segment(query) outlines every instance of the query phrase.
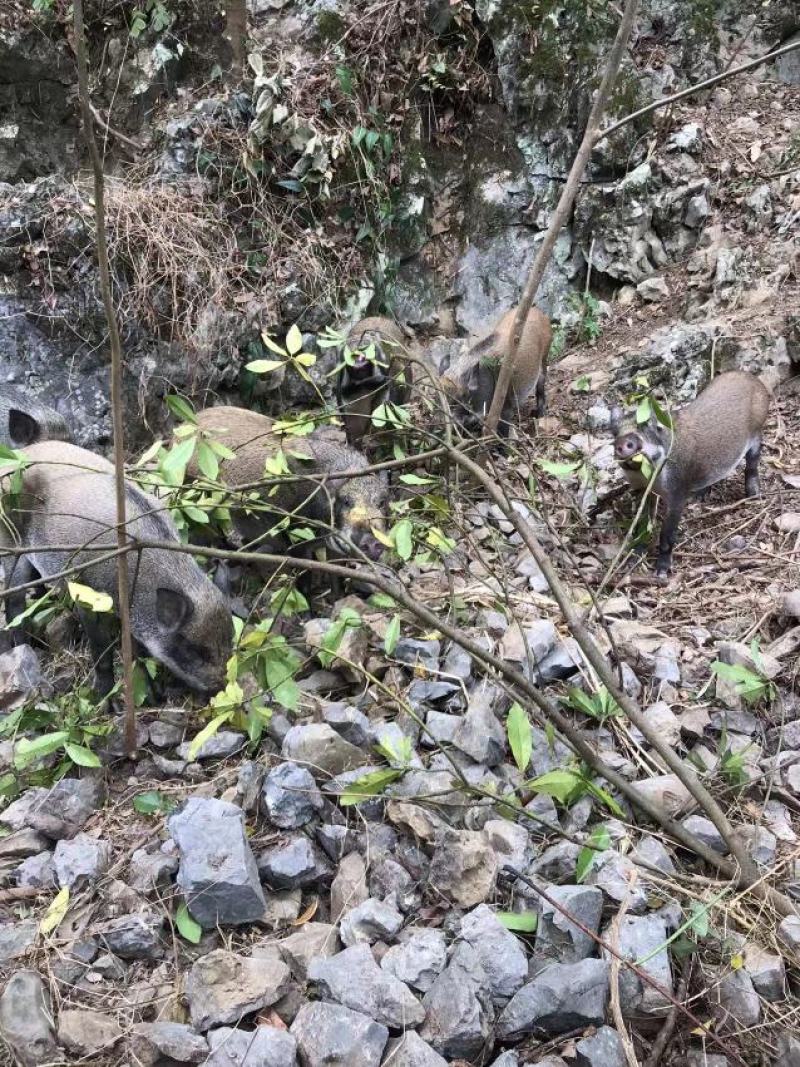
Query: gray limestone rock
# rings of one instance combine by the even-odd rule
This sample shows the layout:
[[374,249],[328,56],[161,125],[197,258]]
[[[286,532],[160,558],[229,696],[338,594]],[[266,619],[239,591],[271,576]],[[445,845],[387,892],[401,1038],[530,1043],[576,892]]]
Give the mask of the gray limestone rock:
[[356,707],[338,702],[326,705],[322,709],[323,720],[352,745],[362,748],[369,743],[371,729],[369,719]]
[[412,1028],[420,1024],[425,1016],[425,1010],[403,982],[378,966],[368,945],[359,943],[327,959],[317,959],[310,964],[308,975],[310,981],[316,983],[325,998],[355,1010],[360,1010],[376,1021],[394,1030]]
[[71,839],[58,841],[54,853],[53,860],[59,885],[73,889],[79,885],[96,883],[107,870],[111,861],[111,850],[108,842],[81,833]]
[[378,940],[392,942],[403,925],[403,915],[389,903],[372,898],[368,898],[345,914],[340,923],[340,936],[344,945],[350,947],[361,942],[371,944]]
[[208,1045],[206,1039],[197,1033],[188,1025],[163,1021],[149,1023],[140,1023],[134,1026],[129,1042],[129,1047],[135,1058],[134,1062],[142,1064],[146,1067],[156,1067],[165,1060],[181,1063],[206,1064],[208,1055]]
[[683,827],[694,834],[710,848],[722,855],[726,855],[729,850],[724,840],[712,822],[707,818],[697,815],[692,815],[681,820]]
[[461,919],[460,938],[473,948],[489,981],[489,989],[495,1005],[502,1005],[522,987],[528,975],[528,961],[520,940],[501,924],[492,910],[485,905],[480,905]]
[[403,982],[423,993],[428,991],[447,963],[447,949],[445,937],[441,930],[432,928],[421,928],[410,932],[399,944],[391,947],[384,953],[380,964],[382,968]]
[[94,929],[97,936],[109,951],[120,958],[135,960],[160,958],[164,952],[161,935],[164,922],[163,914],[150,910],[124,915],[97,924]]
[[62,1009],[59,1014],[57,1035],[59,1044],[81,1057],[90,1057],[109,1052],[122,1036],[122,1030],[116,1019],[109,1015],[94,1011],[78,1009]]
[[331,920],[335,922],[339,920],[342,915],[365,902],[368,898],[368,891],[366,879],[366,866],[363,858],[359,852],[351,851],[340,862],[339,869],[331,884]]
[[327,860],[317,850],[305,835],[299,834],[261,854],[257,860],[258,873],[261,879],[272,889],[289,889],[311,885],[331,874],[331,870]]
[[360,767],[366,761],[363,750],[349,743],[329,725],[325,723],[310,723],[293,726],[285,736],[282,746],[282,753],[284,758],[306,765],[315,777],[326,779]]
[[179,849],[180,861],[177,882],[183,893],[192,916],[204,929],[211,929],[220,924],[242,924],[258,920],[263,916],[266,904],[255,860],[245,833],[243,812],[237,806],[214,798],[192,797],[168,821],[169,830]]
[[488,990],[488,979],[474,950],[463,941],[455,947],[448,965],[435,981],[423,1000],[426,1016],[419,1035],[439,1053],[447,1058],[473,1059],[481,1052],[491,1035],[494,1013]]
[[[625,916],[619,927],[618,950],[625,958],[634,961],[643,961],[639,967],[662,987],[672,993],[673,981],[668,949],[663,947],[653,956],[654,950],[665,944],[669,932],[664,918],[656,913],[642,916]],[[629,968],[621,967],[619,977],[620,1001],[623,1012],[627,1015],[635,1013],[660,1014],[669,1008],[670,1002],[652,986],[645,983]],[[610,961],[611,956],[606,953],[605,958]]]
[[283,829],[297,829],[305,825],[322,810],[323,800],[312,774],[305,768],[292,763],[284,763],[272,769],[267,775],[262,788],[261,803],[262,811],[276,827]]
[[132,853],[128,876],[128,880],[131,887],[142,893],[147,894],[156,889],[162,889],[170,884],[173,876],[177,872],[179,864],[177,856],[166,854],[162,852],[149,853],[142,849],[137,849]]
[[308,922],[295,932],[279,942],[277,947],[291,971],[292,975],[297,981],[305,982],[310,964],[315,960],[324,960],[339,952],[340,944],[337,929],[334,925],[318,922]]
[[754,943],[746,943],[744,950],[744,967],[750,977],[754,987],[759,996],[770,1002],[782,1000],[786,995],[786,975],[784,962],[782,957]]
[[24,956],[36,941],[38,933],[38,923],[33,920],[25,920],[0,926],[0,963]]
[[297,1044],[301,1067],[380,1067],[382,1056],[388,1040],[388,1029],[364,1015],[339,1005],[323,1003],[308,1003],[302,1006],[289,1029]]
[[211,952],[197,960],[190,969],[186,983],[186,991],[192,1026],[202,1032],[216,1026],[237,1024],[243,1016],[273,1004],[281,998],[287,990],[289,981],[289,968],[274,955],[264,958],[247,958],[219,949]]
[[383,1062],[383,1067],[447,1067],[447,1062],[413,1031],[408,1031],[402,1037],[392,1040],[387,1047],[386,1056]]
[[[541,898],[534,953],[537,964],[542,960],[563,963],[576,963],[585,958],[595,954],[596,944],[588,935],[545,899]],[[599,888],[591,886],[561,885],[546,887],[547,893],[587,928],[598,933],[603,906],[603,893]]]
[[414,666],[418,663],[425,667],[429,672],[434,673],[438,670],[441,648],[441,643],[437,640],[421,640],[403,637],[398,640],[393,655],[395,659],[410,666]]
[[647,890],[639,879],[632,880],[632,876],[636,869],[634,864],[629,858],[611,849],[597,856],[586,878],[586,883],[598,886],[609,899],[620,903],[627,898],[629,912],[636,914],[643,913],[647,908]]
[[[203,743],[194,758],[198,760],[224,758],[234,754],[241,749],[246,740],[244,735],[235,731],[219,730],[215,735]],[[188,741],[179,745],[177,749],[177,755],[182,759],[188,760],[192,742]]]
[[497,870],[497,858],[484,831],[460,831],[447,828],[437,831],[430,873],[430,884],[446,897],[462,907],[471,907],[486,900],[494,887]]
[[710,995],[715,1013],[726,1029],[746,1028],[756,1026],[761,1018],[761,1004],[750,975],[743,969],[729,971],[713,988]]
[[576,1045],[576,1067],[626,1067],[627,1062],[621,1038],[615,1029],[608,1026],[600,1026],[594,1034],[578,1041]]
[[800,1039],[792,1034],[788,1033],[784,1033],[779,1036],[778,1041],[778,1058],[774,1062],[776,1067],[800,1067]]
[[513,1040],[538,1031],[556,1035],[579,1027],[603,1025],[609,991],[608,963],[597,959],[586,959],[576,964],[553,964],[524,986],[509,1003],[498,1020],[497,1033],[502,1040]]
[[485,684],[471,694],[467,709],[454,733],[452,741],[453,745],[478,763],[491,767],[495,766],[504,760],[506,750],[506,738],[505,731],[493,709],[498,697],[497,689],[492,685]]
[[105,798],[105,789],[102,779],[88,778],[64,778],[37,797],[36,801],[30,808],[25,825],[54,840],[73,837],[85,824],[93,812],[103,805]]
[[38,973],[30,970],[22,970],[12,974],[0,999],[0,1033],[15,1054],[22,1067],[34,1067],[57,1060],[57,1049],[53,1031],[53,1015],[49,996]]
[[16,869],[15,873],[17,884],[22,887],[27,887],[47,889],[55,888],[57,884],[57,879],[52,852],[44,851],[25,859]]
[[296,1067],[297,1044],[294,1037],[289,1033],[271,1026],[259,1025],[252,1031],[223,1027],[209,1032],[208,1039],[211,1053],[207,1060],[202,1061],[206,1067]]
[[19,644],[0,655],[0,710],[5,712],[17,707],[32,696],[46,684],[42,674],[38,656],[29,644]]
[[634,863],[642,863],[658,869],[667,874],[674,872],[675,866],[669,853],[660,840],[654,836],[646,835],[641,838],[638,844],[631,854]]

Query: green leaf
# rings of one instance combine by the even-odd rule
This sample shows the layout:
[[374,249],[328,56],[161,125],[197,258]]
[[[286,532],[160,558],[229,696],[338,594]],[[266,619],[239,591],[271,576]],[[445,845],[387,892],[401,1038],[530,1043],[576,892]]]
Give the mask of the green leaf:
[[197,420],[196,415],[192,406],[187,400],[180,396],[175,394],[166,395],[165,401],[170,411],[178,418],[193,425],[197,425]]
[[516,912],[499,911],[494,914],[505,928],[511,931],[521,933],[532,933],[536,931],[538,923],[538,914],[532,911]]
[[650,398],[652,409],[658,422],[660,423],[668,429],[673,430],[673,421],[671,416],[654,398]]
[[646,423],[650,420],[653,410],[650,398],[644,397],[638,404],[635,411],[635,417],[636,423],[640,425]]
[[170,486],[177,487],[183,484],[186,468],[193,455],[197,441],[196,435],[192,435],[173,446],[166,454],[160,463],[160,471],[166,483]]
[[156,790],[151,790],[136,795],[132,802],[134,810],[141,814],[150,815],[165,813],[171,810],[175,803]]
[[41,735],[33,739],[22,738],[16,743],[14,751],[14,763],[16,767],[21,768],[34,760],[50,755],[63,746],[64,742],[69,741],[69,732],[61,730]]
[[530,761],[533,749],[531,724],[526,713],[519,703],[515,702],[510,708],[507,719],[507,732],[510,747],[516,763],[521,773],[525,773]]
[[300,352],[302,348],[302,334],[297,325],[293,324],[290,328],[286,336],[286,349],[289,355],[293,356]]
[[567,703],[573,708],[593,717],[598,717],[598,708],[593,698],[582,690],[576,687],[570,687],[567,696]]
[[311,367],[316,364],[316,357],[313,353],[301,352],[294,356],[294,362],[305,368]]
[[68,910],[70,898],[70,891],[68,886],[64,886],[56,895],[51,902],[46,912],[39,925],[39,933],[44,936],[48,935],[58,927],[63,920]]
[[352,96],[354,92],[354,77],[351,69],[342,65],[336,65],[336,76],[341,91],[348,96]]
[[396,614],[391,620],[387,629],[384,641],[384,650],[388,656],[392,656],[396,647],[400,633],[400,616]]
[[412,473],[408,473],[400,476],[399,481],[404,484],[413,485],[427,485],[436,483],[436,479],[428,477],[423,477]]
[[231,710],[227,710],[214,717],[193,739],[189,747],[187,758],[190,762],[196,759],[203,745],[218,732],[222,725],[230,719],[233,713]]
[[402,519],[392,529],[391,534],[397,554],[402,560],[406,561],[410,559],[413,552],[413,527],[410,519]]
[[203,440],[199,440],[197,446],[197,463],[199,468],[203,475],[211,481],[216,481],[219,473],[219,459],[208,443]]
[[109,594],[97,591],[88,586],[75,582],[68,582],[67,586],[68,592],[74,602],[97,613],[104,613],[113,611],[113,599]]
[[700,938],[704,938],[708,935],[710,928],[708,913],[708,907],[697,902],[694,902],[691,907],[690,917],[687,928],[696,934]]
[[257,359],[246,364],[245,369],[255,374],[261,374],[273,371],[286,365],[284,360]]
[[743,665],[731,665],[718,661],[711,663],[711,670],[721,679],[735,686],[736,693],[742,697],[746,702],[756,703],[770,691],[770,683]]
[[584,779],[582,784],[585,789],[603,803],[615,817],[625,819],[625,814],[622,808],[606,790],[596,785],[588,779]]
[[568,804],[584,791],[584,783],[580,775],[574,771],[562,769],[556,769],[548,772],[530,781],[527,786],[534,792],[549,795],[563,804]]
[[383,609],[392,609],[396,607],[396,602],[390,595],[380,592],[378,592],[371,595],[368,602],[372,606]]
[[65,742],[64,747],[67,754],[76,765],[89,768],[98,768],[102,766],[101,761],[98,756],[87,747],[70,742]]
[[542,459],[537,459],[536,463],[544,472],[559,478],[565,478],[574,473],[581,467],[583,461],[567,462],[557,463]]
[[18,626],[26,619],[36,614],[42,606],[54,597],[55,593],[55,589],[50,589],[42,596],[33,601],[33,602],[6,624],[7,629],[13,628]]
[[594,828],[588,839],[586,844],[579,853],[576,865],[576,881],[581,884],[589,872],[598,854],[611,846],[611,837],[607,827],[600,825]]
[[390,784],[402,776],[403,770],[396,768],[376,770],[365,775],[348,785],[338,799],[341,806],[352,806],[367,798],[373,797],[380,794]]
[[176,913],[175,920],[176,927],[183,938],[192,944],[199,944],[202,937],[202,928],[191,916],[185,901],[179,905]]

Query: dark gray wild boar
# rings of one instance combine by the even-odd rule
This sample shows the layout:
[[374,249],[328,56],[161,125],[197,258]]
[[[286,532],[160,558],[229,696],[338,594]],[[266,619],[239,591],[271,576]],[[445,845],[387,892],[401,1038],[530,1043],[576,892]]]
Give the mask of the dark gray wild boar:
[[[361,320],[352,327],[347,336],[347,346],[356,354],[351,365],[347,363],[338,374],[336,384],[336,398],[348,444],[361,448],[369,445],[375,436],[371,417],[377,408],[386,403],[403,404],[409,397],[413,365],[402,357],[408,352],[406,339],[401,327],[386,317],[372,316]],[[374,360],[365,355],[370,346],[374,346]]]

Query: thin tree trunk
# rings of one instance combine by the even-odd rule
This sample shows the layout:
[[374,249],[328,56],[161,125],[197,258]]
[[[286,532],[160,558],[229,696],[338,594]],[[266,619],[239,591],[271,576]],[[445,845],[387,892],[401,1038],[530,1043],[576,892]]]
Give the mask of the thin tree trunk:
[[236,80],[241,80],[244,70],[247,30],[247,5],[246,0],[227,0],[226,7],[226,35],[231,45],[233,60],[233,73]]
[[130,618],[126,521],[126,492],[124,472],[124,441],[122,395],[122,350],[113,301],[105,225],[103,164],[94,135],[92,109],[89,95],[88,72],[83,13],[83,0],[74,0],[74,27],[80,103],[85,137],[93,170],[97,253],[102,297],[108,326],[111,358],[111,396],[117,528],[117,541],[120,552],[117,563],[118,579],[118,608],[120,621],[126,746],[129,756],[136,752],[136,724],[133,694],[133,660]]
[[509,349],[502,362],[491,405],[485,421],[484,430],[487,435],[495,434],[508,391],[522,331],[537,293],[557,239],[572,210],[582,176],[590,157],[603,113],[612,90],[637,11],[639,0],[627,0],[625,8],[601,84],[596,94],[584,135],[560,198],[528,277],[514,323]]

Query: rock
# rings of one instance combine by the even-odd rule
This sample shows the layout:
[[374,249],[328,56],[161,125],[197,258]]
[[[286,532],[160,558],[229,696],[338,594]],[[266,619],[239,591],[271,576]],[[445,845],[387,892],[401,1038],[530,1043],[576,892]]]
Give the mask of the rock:
[[601,1026],[604,1022],[609,989],[608,963],[597,959],[586,959],[576,964],[554,964],[548,967],[518,992],[505,1009],[498,1020],[497,1033],[502,1040],[514,1040],[539,1030],[555,1035],[586,1026]]
[[267,896],[266,908],[261,921],[270,929],[282,928],[294,922],[300,914],[302,901],[302,893],[300,889],[273,892]]
[[675,746],[680,739],[681,727],[680,721],[666,702],[660,701],[649,706],[643,710],[643,714],[648,723],[668,745]]
[[369,897],[366,879],[366,868],[363,858],[359,853],[354,851],[347,854],[342,860],[331,887],[331,918],[333,922],[338,921],[343,914],[365,902]]
[[800,953],[800,916],[796,915],[791,915],[784,918],[780,923],[777,930],[778,937],[785,945],[796,953]]
[[447,1062],[413,1031],[409,1031],[402,1036],[389,1042],[383,1062],[383,1067],[447,1067]]
[[707,195],[704,193],[698,193],[688,198],[686,202],[686,207],[684,217],[684,224],[692,229],[698,229],[703,226],[710,212],[710,207]]
[[276,827],[283,829],[297,829],[305,825],[322,810],[324,801],[312,775],[306,768],[290,763],[285,763],[271,769],[264,782],[261,799],[261,810]]
[[324,998],[332,1000],[354,1010],[359,1009],[377,1022],[396,1030],[417,1026],[425,1018],[425,1010],[403,982],[378,966],[368,945],[359,943],[327,959],[314,960],[309,967],[309,979],[318,985]]
[[576,1045],[576,1067],[626,1067],[627,1062],[622,1042],[616,1030],[608,1026],[600,1026],[594,1034],[578,1041]]
[[291,1034],[296,1039],[301,1067],[379,1067],[388,1038],[388,1029],[365,1016],[339,1005],[320,1003],[306,1003],[299,1011],[290,1029]]
[[162,889],[170,884],[173,876],[177,872],[179,864],[177,856],[166,854],[162,852],[148,853],[143,849],[137,849],[132,853],[128,876],[128,880],[131,887],[142,893],[147,894],[156,889]]
[[503,760],[506,752],[506,741],[505,732],[492,709],[493,704],[497,698],[497,691],[493,686],[486,685],[471,694],[467,710],[455,730],[452,740],[453,745],[477,762],[490,767],[495,766]]
[[349,947],[364,942],[371,944],[378,940],[391,942],[403,925],[403,915],[390,904],[373,898],[369,898],[346,912],[340,923],[340,936],[343,944]]
[[[526,873],[529,862],[530,834],[526,827],[513,823],[506,819],[492,819],[484,824],[483,831],[496,855],[499,867],[510,866],[515,872]],[[556,825],[558,820],[555,814],[555,807],[552,803],[546,806],[547,815],[553,814],[552,826]],[[534,813],[541,813],[541,806],[537,805]],[[534,799],[541,800],[541,796]]]
[[[531,874],[547,882],[556,883],[566,882],[575,876],[576,865],[580,850],[580,846],[573,842],[564,840],[544,850],[536,859],[531,867]],[[525,887],[523,885],[518,887],[522,892]],[[535,899],[540,899],[534,892]]]
[[316,778],[325,778],[361,767],[365,761],[363,751],[345,740],[330,726],[323,722],[292,726],[283,741],[282,752],[284,758],[308,765],[309,769]]
[[212,1054],[204,1061],[205,1067],[296,1067],[296,1058],[297,1046],[295,1039],[290,1033],[269,1025],[258,1025],[254,1031],[247,1031],[225,1027],[213,1030],[207,1035]]
[[243,812],[237,806],[214,798],[192,797],[168,819],[168,828],[179,849],[181,861],[176,882],[183,893],[192,916],[205,929],[213,929],[219,924],[239,925],[255,921],[262,917],[266,904],[255,860],[245,833]]
[[42,689],[44,682],[37,654],[29,644],[20,644],[7,651],[0,654],[0,710],[9,711],[18,707]]
[[[345,678],[354,683],[358,683],[363,676],[361,670],[367,659],[369,652],[368,634],[365,626],[358,625],[346,625],[336,645],[336,654],[332,656],[329,666],[331,670],[341,673]],[[322,650],[328,634],[336,624],[332,618],[315,618],[307,621],[303,628],[307,647],[313,652]]]
[[670,291],[666,279],[662,276],[653,277],[647,278],[638,283],[636,287],[637,292],[642,299],[648,302],[658,302],[670,299]]
[[[195,760],[200,760],[216,758],[224,758],[234,754],[241,749],[246,740],[245,735],[233,731],[219,730],[215,735],[203,743],[194,757]],[[193,741],[187,741],[178,746],[177,755],[182,759],[188,760]]]
[[55,888],[57,884],[57,878],[52,853],[47,850],[27,858],[17,867],[15,872],[17,885],[21,887],[48,889]]
[[30,970],[21,970],[12,974],[0,999],[0,1033],[15,1054],[22,1067],[34,1067],[57,1060],[57,1047],[54,1037],[52,1020],[53,1015],[49,996],[38,973]]
[[[492,1062],[491,1067],[519,1067],[520,1063],[518,1054],[512,1051],[508,1051],[503,1053],[500,1057]],[[553,1058],[549,1057],[545,1060],[539,1060],[538,1065],[545,1064],[545,1067],[548,1067],[548,1062]],[[558,1067],[564,1067],[564,1061],[559,1058]],[[549,1063],[549,1067],[553,1067],[553,1063]]]
[[674,773],[655,776],[632,783],[634,790],[647,800],[671,816],[677,815],[681,810],[692,802],[692,797],[689,791]]
[[686,1067],[731,1067],[727,1056],[709,1053],[705,1047],[700,1049],[691,1049],[687,1050],[686,1063]]
[[667,143],[667,149],[674,151],[683,151],[691,153],[699,152],[702,147],[702,130],[699,124],[692,122],[685,125],[674,132],[670,137]]
[[556,645],[539,663],[535,679],[542,684],[555,681],[565,680],[577,673],[583,661],[582,654],[576,641],[572,637],[559,641]]
[[186,991],[192,1026],[201,1032],[215,1026],[237,1024],[243,1016],[273,1004],[281,998],[288,988],[289,968],[273,955],[267,958],[247,958],[219,949],[211,952],[197,960],[190,969],[186,983]]
[[747,825],[739,828],[740,835],[750,856],[754,862],[763,867],[771,867],[775,862],[777,850],[777,837],[765,827],[760,825]]
[[388,900],[405,913],[415,909],[420,903],[415,881],[405,868],[394,859],[387,857],[372,869],[370,881],[370,891],[371,895],[380,899]]
[[710,991],[709,998],[714,1006],[714,1013],[720,1020],[721,1025],[727,1030],[753,1027],[757,1025],[761,1018],[761,1007],[759,997],[754,988],[752,980],[744,969],[727,972]]
[[80,1056],[94,1056],[111,1049],[122,1036],[122,1030],[116,1019],[109,1015],[89,1010],[71,1009],[62,1009],[59,1014],[58,1025],[58,1041],[70,1051]]
[[717,646],[717,654],[720,661],[727,664],[744,667],[770,680],[778,676],[782,668],[781,662],[766,652],[758,653],[758,663],[750,646],[742,642],[730,641],[720,641]]
[[[800,85],[800,51],[796,50],[779,57],[774,63],[774,70],[778,79],[785,84],[792,85]],[[800,37],[800,33],[796,33],[782,42],[782,46],[796,44]]]
[[634,878],[636,870],[635,865],[629,858],[609,849],[596,857],[586,878],[586,884],[599,886],[607,897],[619,904],[627,898],[629,911],[633,914],[641,914],[647,909],[647,891],[638,878]]
[[714,825],[709,819],[696,815],[692,815],[681,820],[683,827],[694,834],[710,848],[722,855],[727,855],[729,850],[724,840]]
[[308,968],[313,960],[327,959],[339,952],[340,944],[336,927],[327,923],[309,922],[304,925],[296,932],[279,942],[278,949],[289,967],[294,978],[302,983],[306,981]]
[[72,838],[85,824],[94,811],[101,807],[105,800],[105,789],[101,779],[89,778],[63,778],[38,798],[28,813],[26,825],[52,839]]
[[500,645],[499,654],[505,659],[517,664],[524,664],[526,676],[536,678],[536,667],[541,664],[556,646],[558,638],[553,622],[548,619],[540,619],[523,625],[513,624],[505,630]]
[[95,928],[96,934],[110,952],[123,959],[156,959],[162,957],[164,950],[161,939],[161,933],[164,921],[164,916],[151,910],[125,915],[97,924]]
[[[182,725],[161,719],[157,719],[149,724],[149,739],[151,744],[158,748],[173,748],[180,744],[185,731]],[[183,710],[178,713],[183,716]]]
[[430,873],[431,886],[446,897],[462,907],[470,907],[485,901],[493,889],[497,871],[497,858],[490,846],[486,834],[480,831],[461,831],[441,828],[436,834]]
[[400,944],[390,947],[381,958],[380,966],[401,981],[423,993],[427,992],[447,963],[447,949],[444,935],[441,930],[430,928],[422,928],[411,932]]
[[674,873],[675,867],[672,859],[666,848],[658,838],[648,835],[642,837],[631,854],[632,859],[634,863],[641,863],[658,869],[667,874]]
[[272,889],[288,889],[310,885],[331,874],[328,863],[317,851],[307,837],[301,834],[293,837],[289,840],[266,851],[258,857],[257,865],[260,878]]
[[73,889],[79,885],[96,883],[109,867],[111,860],[111,850],[107,842],[80,833],[71,840],[61,840],[57,843],[53,858],[59,885]]
[[745,945],[744,952],[744,967],[752,982],[756,993],[766,1001],[772,1002],[784,999],[786,992],[786,977],[784,961],[781,956],[771,952],[759,945],[750,942]]
[[[646,961],[639,964],[641,970],[667,991],[672,991],[673,981],[668,949],[664,947],[670,932],[663,917],[655,913],[642,916],[625,915],[619,927],[618,951],[624,958],[634,961]],[[670,1001],[654,987],[642,981],[630,968],[622,967],[619,975],[620,1003],[624,1014],[661,1014],[670,1007]],[[611,955],[604,953],[606,959],[610,961]],[[605,932],[605,939],[609,938],[609,931]]]
[[481,905],[462,918],[459,937],[473,948],[488,979],[490,992],[495,1005],[502,1005],[519,990],[526,980],[528,972],[528,961],[520,940],[504,927],[493,912],[485,905]]
[[394,659],[413,667],[418,664],[431,673],[438,673],[441,650],[441,643],[437,640],[424,640],[402,637],[397,642],[393,655]]
[[352,745],[362,748],[369,744],[370,730],[370,721],[358,708],[342,703],[332,703],[323,707],[322,712],[323,720]]
[[38,922],[31,920],[25,920],[0,926],[0,963],[23,957],[36,941],[38,933]]
[[[549,961],[563,963],[576,963],[585,958],[595,954],[595,943],[588,935],[545,900],[541,897],[534,953],[538,966],[540,961]],[[546,886],[547,893],[588,929],[598,933],[603,906],[603,893],[599,888],[590,886],[564,885]]]
[[164,1021],[150,1023],[140,1023],[134,1026],[129,1045],[137,1064],[141,1063],[145,1067],[158,1067],[163,1059],[180,1063],[207,1064],[208,1046],[206,1039],[192,1030],[188,1025]]
[[487,989],[488,979],[473,948],[465,943],[460,943],[455,948],[448,965],[435,981],[423,1000],[426,1016],[419,1035],[444,1057],[472,1059],[480,1054],[491,1036],[494,1013]]
[[5,861],[13,859],[20,860],[40,853],[50,848],[51,842],[43,835],[31,829],[21,829],[4,837],[0,837],[0,860]]
[[[784,1033],[778,1036],[778,1058],[775,1062],[775,1067],[798,1067],[800,1064],[800,1039],[789,1033]],[[722,1066],[727,1067],[727,1064]]]

